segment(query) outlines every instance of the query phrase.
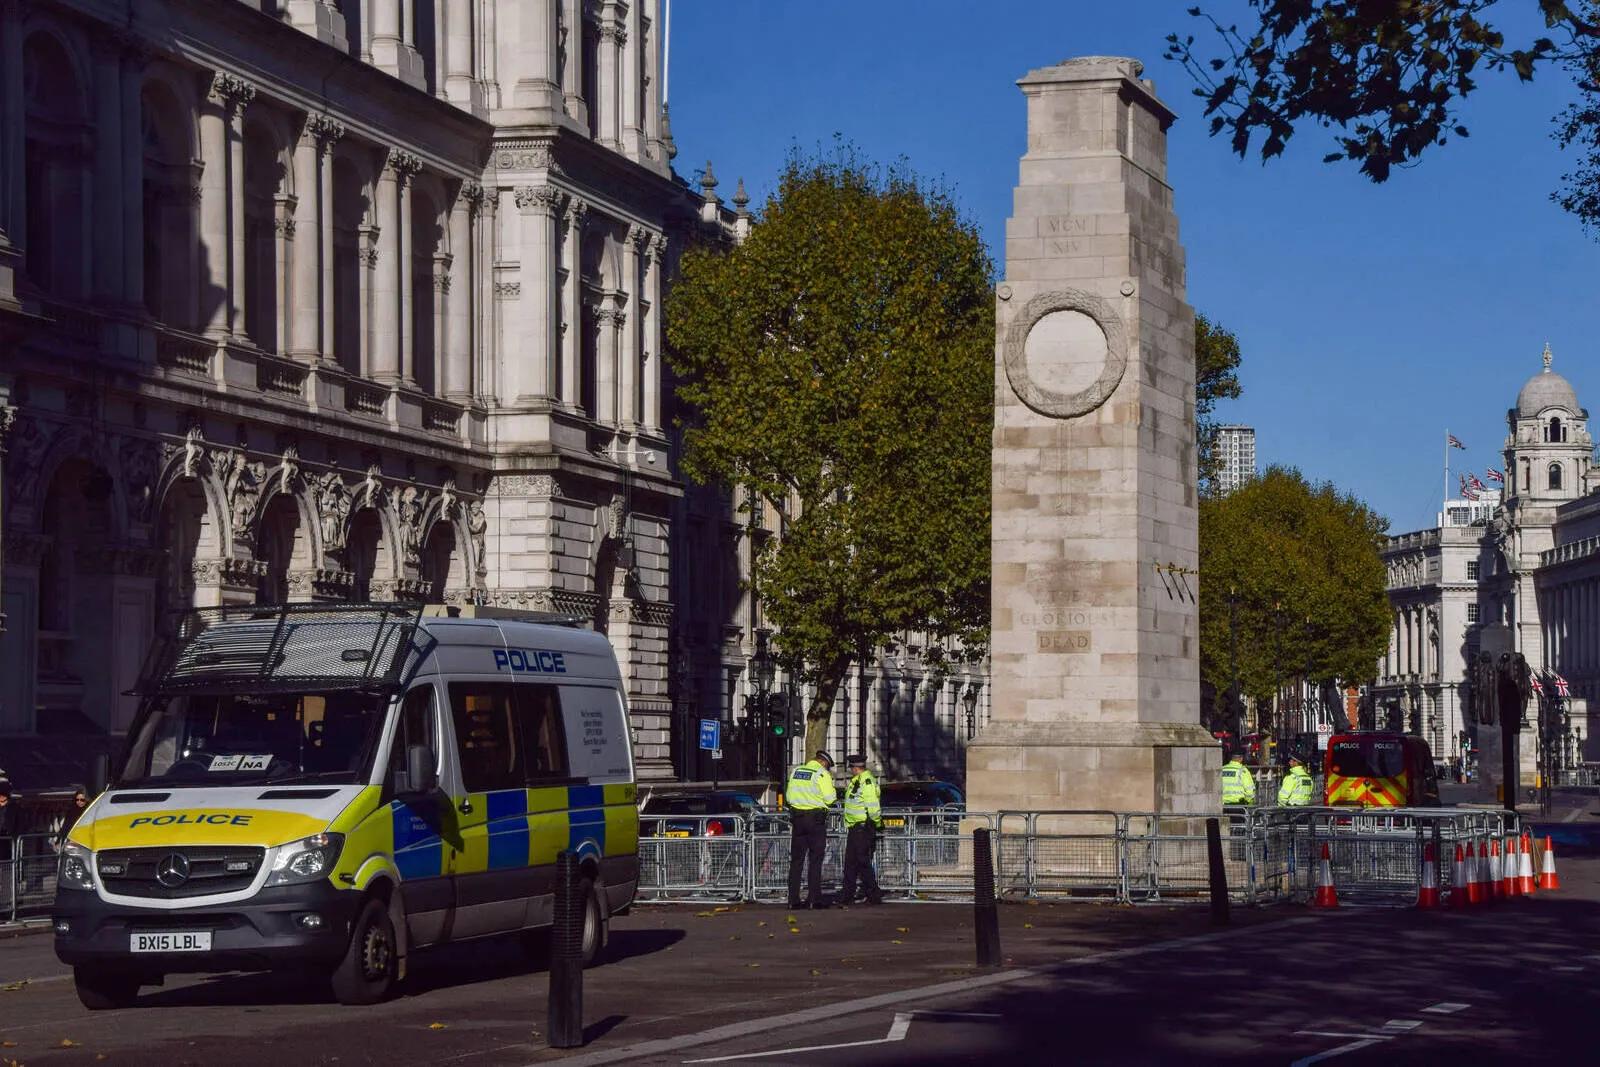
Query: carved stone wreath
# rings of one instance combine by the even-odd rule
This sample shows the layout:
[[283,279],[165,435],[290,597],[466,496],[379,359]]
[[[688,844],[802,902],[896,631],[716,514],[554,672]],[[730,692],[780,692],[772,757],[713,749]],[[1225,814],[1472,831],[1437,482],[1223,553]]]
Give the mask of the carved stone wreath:
[[[1008,380],[1014,392],[1030,408],[1047,417],[1066,418],[1087,414],[1103,404],[1121,381],[1127,367],[1126,332],[1120,316],[1110,302],[1097,294],[1078,289],[1063,289],[1042,293],[1029,300],[1008,327],[1005,338],[1004,361]],[[1084,388],[1071,392],[1059,391],[1034,378],[1028,365],[1027,342],[1035,327],[1048,316],[1060,312],[1076,313],[1091,320],[1104,336],[1105,346],[1104,360],[1097,378]]]

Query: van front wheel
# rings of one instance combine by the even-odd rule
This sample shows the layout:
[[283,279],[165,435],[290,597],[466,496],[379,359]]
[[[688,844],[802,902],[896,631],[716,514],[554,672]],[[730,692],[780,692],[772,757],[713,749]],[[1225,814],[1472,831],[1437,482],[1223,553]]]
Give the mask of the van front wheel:
[[353,927],[351,941],[344,956],[332,974],[332,987],[335,998],[342,1004],[353,1005],[373,1004],[385,999],[392,993],[397,980],[398,966],[397,938],[388,910],[381,899],[371,898],[362,908]]
[[83,1006],[91,1010],[102,1010],[128,1007],[135,1002],[141,983],[136,976],[119,970],[97,970],[82,965],[74,966],[74,981],[77,994]]

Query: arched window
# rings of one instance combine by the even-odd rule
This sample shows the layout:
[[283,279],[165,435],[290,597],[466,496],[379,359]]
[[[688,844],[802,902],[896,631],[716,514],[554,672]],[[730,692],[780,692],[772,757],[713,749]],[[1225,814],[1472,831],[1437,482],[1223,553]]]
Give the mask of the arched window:
[[1546,440],[1550,442],[1561,442],[1565,440],[1565,433],[1561,420],[1559,416],[1551,416],[1549,422]]
[[1548,468],[1548,488],[1551,490],[1558,490],[1562,489],[1562,468],[1560,463],[1551,463]]
[[89,163],[93,156],[93,133],[75,64],[58,38],[42,31],[27,38],[22,55],[25,120],[22,171],[26,209],[20,230],[11,234],[23,244],[25,273],[35,286],[54,297],[76,299],[87,296],[91,257],[88,253],[89,216],[91,207]]

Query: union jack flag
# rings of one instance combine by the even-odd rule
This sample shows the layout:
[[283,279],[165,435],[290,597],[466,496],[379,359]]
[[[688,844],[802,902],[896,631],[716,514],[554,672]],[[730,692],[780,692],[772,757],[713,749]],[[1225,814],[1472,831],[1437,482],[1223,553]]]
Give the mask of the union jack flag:
[[1473,489],[1480,491],[1486,491],[1487,487],[1475,474],[1469,473],[1467,476]]
[[1447,446],[1465,450],[1466,446],[1461,441],[1452,434],[1447,433]]
[[1492,467],[1486,469],[1485,477],[1491,481],[1504,484],[1504,473]]
[[1537,675],[1533,675],[1530,682],[1532,691],[1537,694],[1543,696],[1545,691],[1542,683]]
[[1570,696],[1570,687],[1568,682],[1560,675],[1553,671],[1550,674],[1550,678],[1555,688],[1557,695],[1564,697]]
[[1466,476],[1462,475],[1459,482],[1461,496],[1465,499],[1471,501],[1475,501],[1479,499],[1477,491],[1468,484]]

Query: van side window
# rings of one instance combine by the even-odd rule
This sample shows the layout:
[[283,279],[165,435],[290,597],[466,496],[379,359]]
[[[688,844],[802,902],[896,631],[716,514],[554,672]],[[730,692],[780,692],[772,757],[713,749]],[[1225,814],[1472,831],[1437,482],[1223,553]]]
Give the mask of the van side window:
[[439,751],[436,720],[434,715],[433,686],[424,683],[410,690],[404,698],[390,755],[389,782],[391,788],[397,790],[403,785],[410,789],[410,783],[405,782],[406,751],[409,746],[426,745],[434,752],[436,761]]
[[531,785],[568,778],[569,774],[559,692],[558,687],[546,685],[518,685],[518,711],[523,761],[527,780]]
[[525,787],[520,729],[514,710],[520,685],[500,683],[460,682],[448,685],[460,755],[460,766],[464,786],[469,793],[508,789],[520,789]]

